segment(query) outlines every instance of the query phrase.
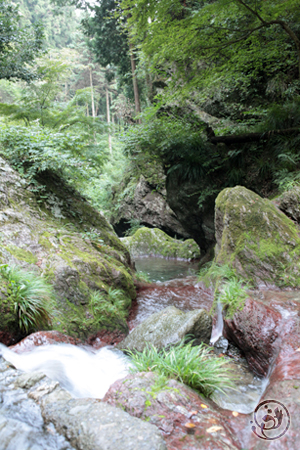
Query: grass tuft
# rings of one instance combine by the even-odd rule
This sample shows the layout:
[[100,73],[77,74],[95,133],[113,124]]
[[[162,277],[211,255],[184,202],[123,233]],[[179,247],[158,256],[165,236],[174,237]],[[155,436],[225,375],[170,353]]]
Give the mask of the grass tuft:
[[20,331],[27,333],[43,329],[48,329],[53,318],[54,306],[54,296],[52,286],[47,283],[42,277],[33,272],[28,272],[21,268],[14,265],[10,266],[6,264],[0,266],[0,272],[2,277],[7,280],[7,299],[13,303],[14,313],[16,314]]
[[160,376],[175,379],[197,390],[207,397],[211,396],[215,390],[223,391],[226,388],[233,387],[233,383],[234,377],[231,369],[227,365],[225,358],[216,356],[211,352],[211,348],[202,344],[199,346],[193,346],[193,341],[190,341],[187,345],[183,339],[180,343],[168,349],[158,350],[152,345],[147,347],[141,352],[125,351],[132,359],[135,367],[133,370],[136,372],[151,371],[159,374]]

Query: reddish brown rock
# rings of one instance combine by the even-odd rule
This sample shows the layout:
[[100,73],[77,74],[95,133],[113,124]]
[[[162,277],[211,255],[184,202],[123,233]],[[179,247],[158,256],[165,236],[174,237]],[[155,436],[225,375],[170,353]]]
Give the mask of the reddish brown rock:
[[256,374],[266,376],[272,363],[277,356],[281,339],[279,338],[282,325],[282,317],[280,313],[273,308],[251,298],[247,298],[243,310],[236,312],[233,318],[224,320],[224,335],[228,340],[236,345],[244,352],[250,367]]
[[65,343],[67,344],[78,345],[83,343],[79,339],[68,336],[61,333],[57,331],[39,331],[28,336],[21,341],[17,344],[9,347],[17,353],[21,353],[26,351],[30,351],[32,349],[37,346],[44,345],[56,344]]
[[191,389],[174,380],[169,380],[166,385],[161,385],[155,374],[151,373],[141,373],[129,376],[123,380],[115,382],[111,387],[104,398],[105,402],[123,409],[134,416],[150,422],[160,429],[165,439],[168,450],[191,450],[198,449],[231,450],[245,448],[250,438],[251,429],[248,425],[249,417],[240,413],[235,418],[231,411],[222,410],[210,400],[203,398]]

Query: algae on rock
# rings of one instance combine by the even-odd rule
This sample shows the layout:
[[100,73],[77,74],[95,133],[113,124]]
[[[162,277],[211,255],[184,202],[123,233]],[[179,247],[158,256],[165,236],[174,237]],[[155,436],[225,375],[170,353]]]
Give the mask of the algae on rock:
[[161,230],[157,228],[148,228],[144,227],[139,229],[131,236],[122,239],[123,244],[127,247],[132,257],[147,256],[161,256],[167,258],[176,258],[189,260],[200,258],[200,249],[194,240],[190,239],[184,241],[173,239]]
[[[1,264],[17,264],[30,271],[34,271],[48,279],[53,285],[57,299],[57,306],[60,318],[55,321],[53,325],[63,331],[70,325],[70,314],[74,316],[74,309],[70,308],[70,304],[87,310],[85,315],[89,315],[88,307],[91,291],[100,291],[103,295],[107,295],[110,287],[122,291],[124,295],[124,307],[126,311],[135,295],[135,290],[131,270],[130,255],[104,217],[92,208],[85,199],[56,176],[46,173],[44,181],[52,203],[47,202],[47,197],[44,203],[39,203],[37,197],[28,188],[27,182],[0,157],[0,240],[1,244],[0,259]],[[51,209],[54,200],[60,209],[59,218]],[[76,327],[68,332],[77,333]]]
[[257,194],[241,186],[224,189],[218,196],[216,200],[215,218],[216,236],[217,243],[214,263],[232,265],[240,276],[256,285],[276,285],[281,287],[290,286],[300,286],[300,239],[295,224],[280,211],[276,207],[271,201],[262,198]]

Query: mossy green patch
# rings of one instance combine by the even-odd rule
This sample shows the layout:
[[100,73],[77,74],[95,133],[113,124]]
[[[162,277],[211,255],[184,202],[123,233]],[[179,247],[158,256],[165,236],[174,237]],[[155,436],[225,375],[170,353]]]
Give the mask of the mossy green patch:
[[[217,242],[215,262],[219,264],[232,264],[243,278],[255,280],[257,284],[263,282],[269,284],[275,284],[279,286],[290,285],[294,286],[300,276],[300,239],[295,224],[280,211],[268,199],[263,199],[256,194],[243,187],[239,186],[223,190],[216,199],[216,234]],[[290,281],[292,273],[294,281]]]
[[19,247],[12,245],[8,245],[10,246],[4,246],[5,249],[12,255],[17,259],[21,261],[24,261],[30,264],[35,264],[38,260],[38,258],[30,252]]

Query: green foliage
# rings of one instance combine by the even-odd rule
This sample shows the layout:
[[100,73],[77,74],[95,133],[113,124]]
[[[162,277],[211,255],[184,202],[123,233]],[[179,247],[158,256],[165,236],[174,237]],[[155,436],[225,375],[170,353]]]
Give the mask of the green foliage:
[[83,171],[81,167],[84,163],[76,156],[83,153],[84,146],[84,142],[80,141],[79,136],[68,134],[70,133],[53,132],[42,128],[37,125],[30,127],[14,126],[6,127],[0,124],[1,133],[0,138],[0,153],[4,156],[9,159],[14,168],[15,168],[28,179],[29,183],[32,182],[35,176],[43,171],[48,170],[59,172],[64,171],[67,173],[71,171],[79,173]]
[[127,17],[127,29],[132,41],[144,52],[156,77],[165,81],[165,89],[162,98],[166,101],[166,94],[173,103],[182,100],[191,100],[202,106],[208,113],[221,117],[231,116],[234,120],[244,120],[243,114],[260,106],[262,96],[265,103],[284,98],[292,98],[299,90],[299,58],[300,54],[299,35],[299,22],[300,14],[298,0],[234,0],[229,2],[225,0],[206,1],[200,0],[167,0],[158,2],[154,0],[122,0],[120,16]]
[[232,387],[233,374],[230,369],[226,366],[227,363],[224,357],[217,357],[212,353],[210,348],[202,344],[199,346],[193,346],[193,342],[186,343],[182,341],[170,348],[159,351],[152,345],[147,347],[141,352],[136,352],[126,351],[130,356],[135,366],[135,370],[139,372],[148,371],[152,371],[162,376],[169,378],[174,378],[187,385],[199,391],[209,398],[216,389],[221,391],[225,388]]
[[8,301],[13,303],[14,313],[15,313],[20,331],[28,334],[37,330],[48,329],[53,318],[54,308],[54,297],[52,287],[41,277],[35,273],[26,271],[16,266],[10,266],[6,264],[0,266],[0,273],[2,277],[8,281],[7,288]]
[[33,63],[35,57],[41,52],[43,43],[43,32],[40,24],[36,23],[31,27],[20,27],[20,15],[16,6],[9,1],[4,0],[0,0],[0,79],[7,79],[16,78],[28,81],[36,77],[36,75],[29,66]]
[[220,265],[214,262],[206,265],[199,271],[199,280],[202,281],[207,285],[213,284],[214,288],[214,303],[212,309],[214,312],[217,302],[220,302],[225,310],[227,318],[232,318],[236,311],[243,309],[245,301],[247,297],[247,291],[250,286],[238,277],[234,268],[226,264]]
[[143,227],[139,219],[138,219],[133,218],[128,221],[127,222],[129,226],[125,233],[125,236],[130,236],[134,235],[137,230]]
[[193,124],[193,118],[189,117],[178,118],[162,114],[158,117],[155,117],[139,126],[133,127],[123,136],[125,147],[125,152],[138,162],[138,158],[146,154],[150,160],[155,161],[160,160],[165,166],[170,174],[171,171],[176,171],[183,180],[189,180],[194,181],[216,169],[217,161],[219,156],[215,148],[208,142],[204,132],[204,123],[198,120]]

